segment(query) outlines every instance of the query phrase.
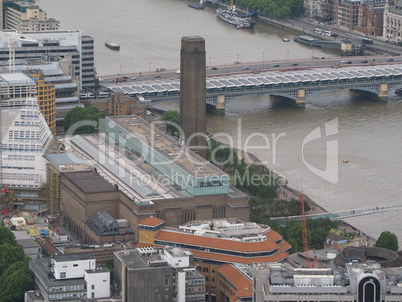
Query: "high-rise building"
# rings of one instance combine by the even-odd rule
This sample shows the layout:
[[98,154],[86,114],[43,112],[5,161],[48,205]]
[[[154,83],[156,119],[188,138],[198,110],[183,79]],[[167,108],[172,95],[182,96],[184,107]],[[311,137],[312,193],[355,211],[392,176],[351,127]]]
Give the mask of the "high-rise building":
[[180,126],[184,133],[185,141],[186,145],[194,152],[205,158],[206,156],[206,139],[205,135],[206,131],[206,63],[205,40],[198,36],[184,36],[181,41],[180,90]]
[[[1,182],[7,185],[12,198],[8,198],[9,205],[23,205],[30,209],[38,209],[39,205],[46,201],[41,196],[44,183],[46,183],[46,161],[43,156],[48,148],[52,141],[52,134],[38,106],[36,94],[36,82],[29,76],[23,73],[8,73],[6,74],[0,74],[0,98],[1,148]],[[29,199],[29,204],[23,203]]]
[[[79,85],[79,91],[83,88],[93,88],[95,72],[94,65],[94,40],[92,36],[84,35],[79,30],[63,31],[48,31],[28,32],[18,33],[23,38],[15,39],[15,59],[41,58],[44,54],[65,59],[71,58],[72,67],[69,75],[78,79]],[[10,38],[0,33],[0,62],[8,62],[9,58],[9,42]],[[16,34],[15,30],[11,32]],[[4,30],[2,32],[10,32]]]
[[52,18],[47,19],[47,14],[38,7],[40,6],[24,1],[16,1],[14,2],[8,2],[5,7],[5,29],[14,29],[22,32],[29,31],[59,30],[60,22]]
[[41,111],[54,137],[56,134],[56,113],[55,90],[54,86],[50,83],[46,83],[43,79],[43,74],[39,71],[30,74],[35,80],[37,84],[38,96],[38,104]]
[[15,68],[18,72],[20,70],[31,75],[38,82],[38,104],[54,136],[56,132],[56,124],[61,125],[68,111],[76,107],[84,107],[84,105],[80,103],[78,96],[78,86],[71,75],[66,74],[60,66],[62,65],[63,59],[57,57],[47,56],[43,56],[39,59],[35,59],[19,60],[19,61]]

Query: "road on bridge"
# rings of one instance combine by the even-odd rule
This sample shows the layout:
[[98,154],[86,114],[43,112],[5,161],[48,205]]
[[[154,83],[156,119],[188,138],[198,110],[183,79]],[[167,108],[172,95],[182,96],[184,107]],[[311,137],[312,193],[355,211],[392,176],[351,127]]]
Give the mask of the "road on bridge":
[[[365,65],[388,64],[402,62],[402,57],[378,56],[359,56],[355,57],[326,57],[293,61],[294,60],[269,61],[263,63],[259,62],[242,63],[229,65],[219,65],[211,67],[207,67],[207,76],[221,76],[226,74],[247,73],[256,73],[266,71],[277,71],[296,70],[302,68],[326,67],[341,66]],[[99,75],[103,82],[115,82],[117,78],[126,77],[125,81],[130,82],[166,79],[179,79],[180,77],[176,70],[165,70],[167,71],[155,72],[143,72],[134,74],[112,75]],[[344,61],[352,62],[350,64],[340,63]]]

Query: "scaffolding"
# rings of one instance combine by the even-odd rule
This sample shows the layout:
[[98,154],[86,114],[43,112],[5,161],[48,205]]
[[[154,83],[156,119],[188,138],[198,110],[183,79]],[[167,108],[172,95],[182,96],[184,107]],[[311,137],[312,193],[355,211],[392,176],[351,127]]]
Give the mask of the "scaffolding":
[[57,218],[59,215],[60,188],[60,172],[56,169],[50,164],[47,164],[47,173],[48,183],[46,193],[47,205],[48,203],[49,218]]

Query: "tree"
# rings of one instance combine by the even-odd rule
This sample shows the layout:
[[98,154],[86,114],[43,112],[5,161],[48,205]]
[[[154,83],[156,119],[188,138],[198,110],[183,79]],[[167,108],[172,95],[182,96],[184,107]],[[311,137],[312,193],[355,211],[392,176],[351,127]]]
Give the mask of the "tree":
[[396,251],[399,249],[398,243],[398,239],[396,235],[395,234],[388,231],[383,231],[377,240],[375,246],[375,247],[379,247],[386,248],[391,250]]
[[5,302],[9,302],[24,301],[24,292],[33,289],[34,282],[33,281],[32,273],[28,267],[27,263],[23,261],[17,261],[9,266],[0,277],[0,301]]
[[23,261],[27,263],[28,265],[28,259],[29,259],[24,253],[23,248],[19,245],[13,245],[9,243],[4,243],[6,244],[0,245],[0,278],[6,270],[14,263],[18,261]]
[[110,284],[113,284],[114,278],[114,259],[110,259],[107,263],[107,267],[110,272]]
[[101,87],[100,83],[100,79],[97,76],[97,72],[95,67],[94,70],[94,80],[95,90],[98,91],[99,91]]
[[75,107],[67,113],[63,122],[64,131],[68,131],[72,126],[77,127],[71,134],[76,134],[95,133],[99,125],[99,120],[105,117],[106,115],[105,113],[101,112],[95,107]]
[[163,121],[169,122],[167,124],[167,130],[172,136],[178,134],[179,134],[180,124],[180,114],[178,111],[174,110],[170,110],[165,112],[162,118],[162,122]]
[[15,235],[6,227],[5,226],[1,226],[0,229],[0,245],[2,245],[6,243],[8,243],[12,245],[16,245],[17,243],[15,239]]

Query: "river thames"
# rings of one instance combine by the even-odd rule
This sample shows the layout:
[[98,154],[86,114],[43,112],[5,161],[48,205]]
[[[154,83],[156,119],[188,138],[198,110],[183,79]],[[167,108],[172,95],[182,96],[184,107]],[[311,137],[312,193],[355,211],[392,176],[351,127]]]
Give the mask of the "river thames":
[[[210,133],[225,133],[219,139],[228,143],[232,139],[235,147],[256,146],[270,146],[263,149],[249,147],[249,151],[289,181],[289,185],[299,190],[302,182],[303,192],[328,211],[351,210],[364,208],[373,209],[391,203],[401,202],[402,190],[401,182],[402,176],[401,154],[402,146],[402,100],[391,92],[388,103],[373,102],[349,91],[332,91],[309,98],[305,109],[290,108],[266,96],[251,97],[229,104],[224,115],[207,114],[207,128]],[[61,29],[79,29],[95,38],[95,63],[98,74],[103,75],[107,74],[148,72],[157,68],[179,69],[180,39],[186,35],[198,35],[206,39],[207,62],[209,66],[231,64],[235,61],[248,62],[261,62],[282,61],[288,59],[309,59],[313,56],[334,56],[319,49],[312,49],[293,42],[285,43],[280,39],[285,36],[293,40],[294,34],[260,23],[252,30],[237,30],[232,26],[216,19],[214,12],[215,8],[209,7],[202,11],[187,8],[188,0],[138,0],[134,1],[78,0],[38,0],[38,4],[47,14],[61,22]],[[402,244],[402,224],[397,210],[347,219],[345,220],[367,234],[376,238],[386,229],[398,235],[400,248]],[[114,52],[103,45],[107,39],[122,45],[120,52]],[[164,105],[164,109],[178,109],[178,102]]]

